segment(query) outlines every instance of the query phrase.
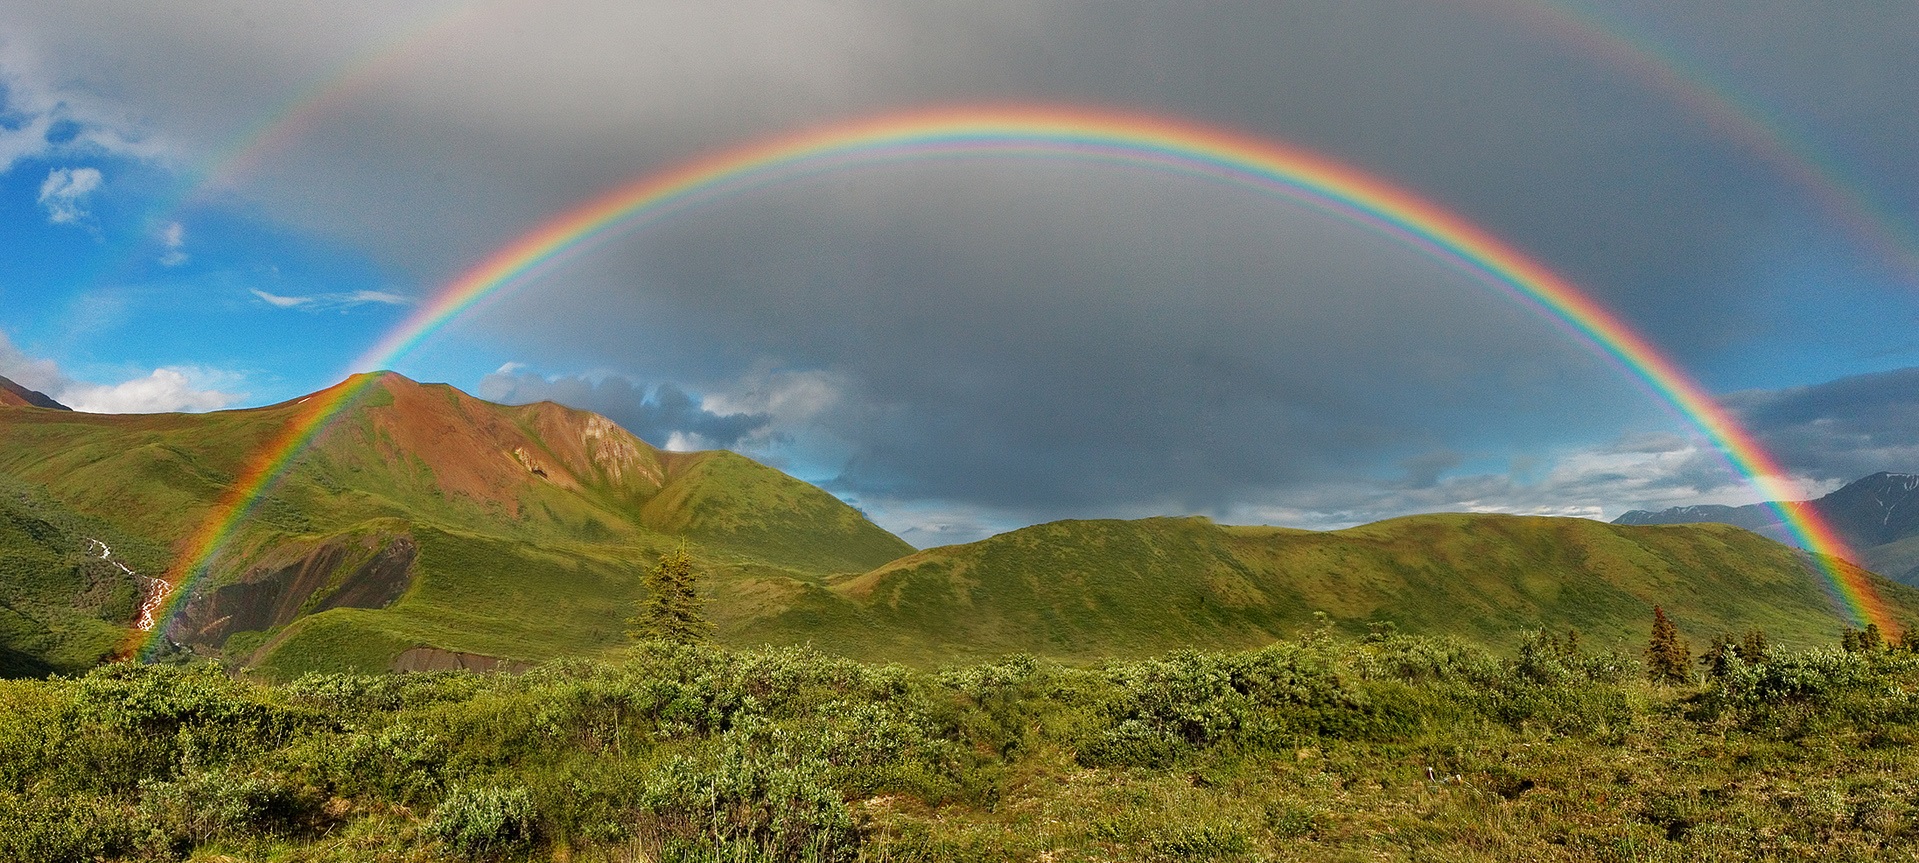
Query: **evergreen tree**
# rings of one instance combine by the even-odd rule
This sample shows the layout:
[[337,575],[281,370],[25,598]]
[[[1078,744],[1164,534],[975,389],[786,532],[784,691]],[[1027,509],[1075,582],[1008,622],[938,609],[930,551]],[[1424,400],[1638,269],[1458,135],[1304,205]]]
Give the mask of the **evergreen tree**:
[[685,546],[681,546],[663,556],[647,576],[649,595],[628,634],[637,639],[656,639],[684,644],[702,641],[711,634],[712,626],[703,616],[698,591],[698,579],[693,560]]
[[1662,607],[1656,606],[1650,642],[1646,652],[1648,676],[1656,682],[1683,684],[1690,680],[1691,657],[1689,648],[1679,635],[1676,628],[1664,613]]
[[1764,663],[1769,646],[1767,637],[1763,629],[1756,628],[1748,631],[1738,649],[1739,658],[1750,665]]
[[1699,661],[1710,677],[1717,679],[1725,678],[1730,672],[1735,658],[1743,659],[1740,648],[1730,635],[1722,634],[1714,637]]
[[1842,648],[1848,652],[1876,652],[1885,648],[1885,640],[1877,625],[1870,623],[1862,630],[1845,629],[1842,635]]

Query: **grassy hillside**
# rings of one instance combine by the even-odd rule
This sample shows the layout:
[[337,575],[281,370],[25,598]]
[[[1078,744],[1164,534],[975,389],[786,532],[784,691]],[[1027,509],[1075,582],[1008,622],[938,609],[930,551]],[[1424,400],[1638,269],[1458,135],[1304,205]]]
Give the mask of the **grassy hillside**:
[[[1907,584],[1919,584],[1919,474],[1880,472],[1854,481],[1817,499],[1797,502],[1795,506],[1812,509],[1830,526],[1862,565],[1888,578]],[[1799,541],[1795,533],[1785,527],[1774,504],[1763,503],[1734,507],[1715,505],[1673,507],[1659,512],[1636,510],[1623,514],[1615,523],[1648,525],[1709,522],[1734,524],[1791,544]]]
[[[172,630],[199,650],[289,673],[316,667],[381,669],[400,652],[417,645],[532,660],[599,651],[624,642],[623,627],[641,597],[640,574],[662,551],[686,541],[709,573],[717,617],[730,620],[726,586],[738,583],[747,596],[787,593],[836,573],[860,572],[913,550],[820,489],[731,453],[671,453],[656,449],[599,416],[550,404],[503,407],[440,385],[422,385],[388,373],[365,388],[326,427],[250,512],[186,602],[196,626]],[[201,415],[108,416],[0,407],[0,474],[66,512],[162,551],[152,557],[153,572],[161,572],[247,466],[302,409],[295,403]],[[376,596],[371,608],[325,607],[370,556],[397,541],[416,549],[401,596]],[[237,633],[218,623],[233,611],[271,626]],[[306,592],[290,600],[268,594],[282,580]],[[274,610],[232,608],[250,596]],[[17,568],[46,570],[38,558]]]
[[[929,549],[832,585],[831,592],[855,605],[864,623],[882,627],[880,653],[904,659],[1026,651],[1051,656],[1087,658],[1146,654],[1184,646],[1248,648],[1297,631],[1321,611],[1350,632],[1385,623],[1405,632],[1453,635],[1486,645],[1510,646],[1524,629],[1576,629],[1598,644],[1643,644],[1654,604],[1663,605],[1695,641],[1757,627],[1790,644],[1830,643],[1845,625],[1803,554],[1743,530],[1721,525],[1630,527],[1577,519],[1443,514],[1409,517],[1333,532],[1221,526],[1201,518],[1057,522],[1011,532],[972,544]],[[1919,592],[1880,580],[1881,590],[1903,614],[1919,620]],[[797,638],[812,622],[773,620],[766,631]]]
[[80,674],[113,652],[124,639],[135,615],[138,589],[133,578],[101,556],[96,541],[110,547],[114,559],[140,572],[158,572],[167,558],[161,548],[132,536],[99,519],[80,515],[50,500],[27,485],[0,475],[0,676],[40,676],[51,673]]

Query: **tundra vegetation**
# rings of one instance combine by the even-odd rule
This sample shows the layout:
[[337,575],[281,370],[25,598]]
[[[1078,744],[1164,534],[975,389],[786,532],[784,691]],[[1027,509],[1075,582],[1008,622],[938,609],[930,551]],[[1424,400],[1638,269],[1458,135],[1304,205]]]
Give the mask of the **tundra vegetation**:
[[649,640],[610,660],[557,661],[525,674],[309,675],[277,685],[236,678],[220,665],[108,665],[74,678],[0,681],[0,856],[7,860],[580,861],[1352,860],[1413,857],[1460,860],[1912,859],[1919,849],[1919,653],[1853,634],[1842,649],[1780,650],[1752,637],[1694,661],[1677,682],[1656,681],[1636,656],[1589,653],[1569,634],[1536,633],[1509,657],[1442,639],[1380,631],[1354,638],[1320,628],[1248,653],[1194,653],[1073,667],[1020,655],[936,672],[862,663],[797,649],[738,650]]

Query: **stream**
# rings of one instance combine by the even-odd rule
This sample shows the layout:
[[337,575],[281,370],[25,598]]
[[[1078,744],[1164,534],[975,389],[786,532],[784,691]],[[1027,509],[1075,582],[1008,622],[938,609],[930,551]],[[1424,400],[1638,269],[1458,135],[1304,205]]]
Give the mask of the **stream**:
[[156,616],[173,587],[164,580],[141,575],[112,557],[110,547],[102,541],[88,537],[88,553],[97,546],[101,558],[114,565],[135,581],[140,590],[140,603],[134,626],[140,631],[151,632],[156,624]]

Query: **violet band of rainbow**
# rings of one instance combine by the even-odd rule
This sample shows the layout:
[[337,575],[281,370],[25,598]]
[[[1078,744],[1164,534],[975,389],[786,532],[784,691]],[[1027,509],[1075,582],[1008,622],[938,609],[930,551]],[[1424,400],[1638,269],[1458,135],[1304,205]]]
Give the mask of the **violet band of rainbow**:
[[[750,189],[798,177],[890,161],[970,157],[1093,159],[1166,170],[1275,194],[1393,236],[1527,305],[1617,365],[1711,440],[1730,464],[1769,500],[1788,501],[1797,495],[1779,465],[1730,413],[1650,342],[1569,281],[1460,216],[1377,177],[1294,146],[1164,117],[1051,106],[986,106],[897,113],[808,130],[721,152],[624,184],[554,218],[502,247],[436,293],[355,362],[352,372],[385,368],[477,304],[611,235]],[[170,576],[180,582],[172,597],[185,596],[250,509],[325,424],[370,379],[364,378],[315,398],[259,455],[189,542]],[[1851,622],[1897,631],[1871,581],[1841,561],[1852,556],[1839,536],[1810,508],[1783,502],[1774,506],[1789,531],[1809,552],[1835,605]],[[147,646],[159,644],[161,625]]]

